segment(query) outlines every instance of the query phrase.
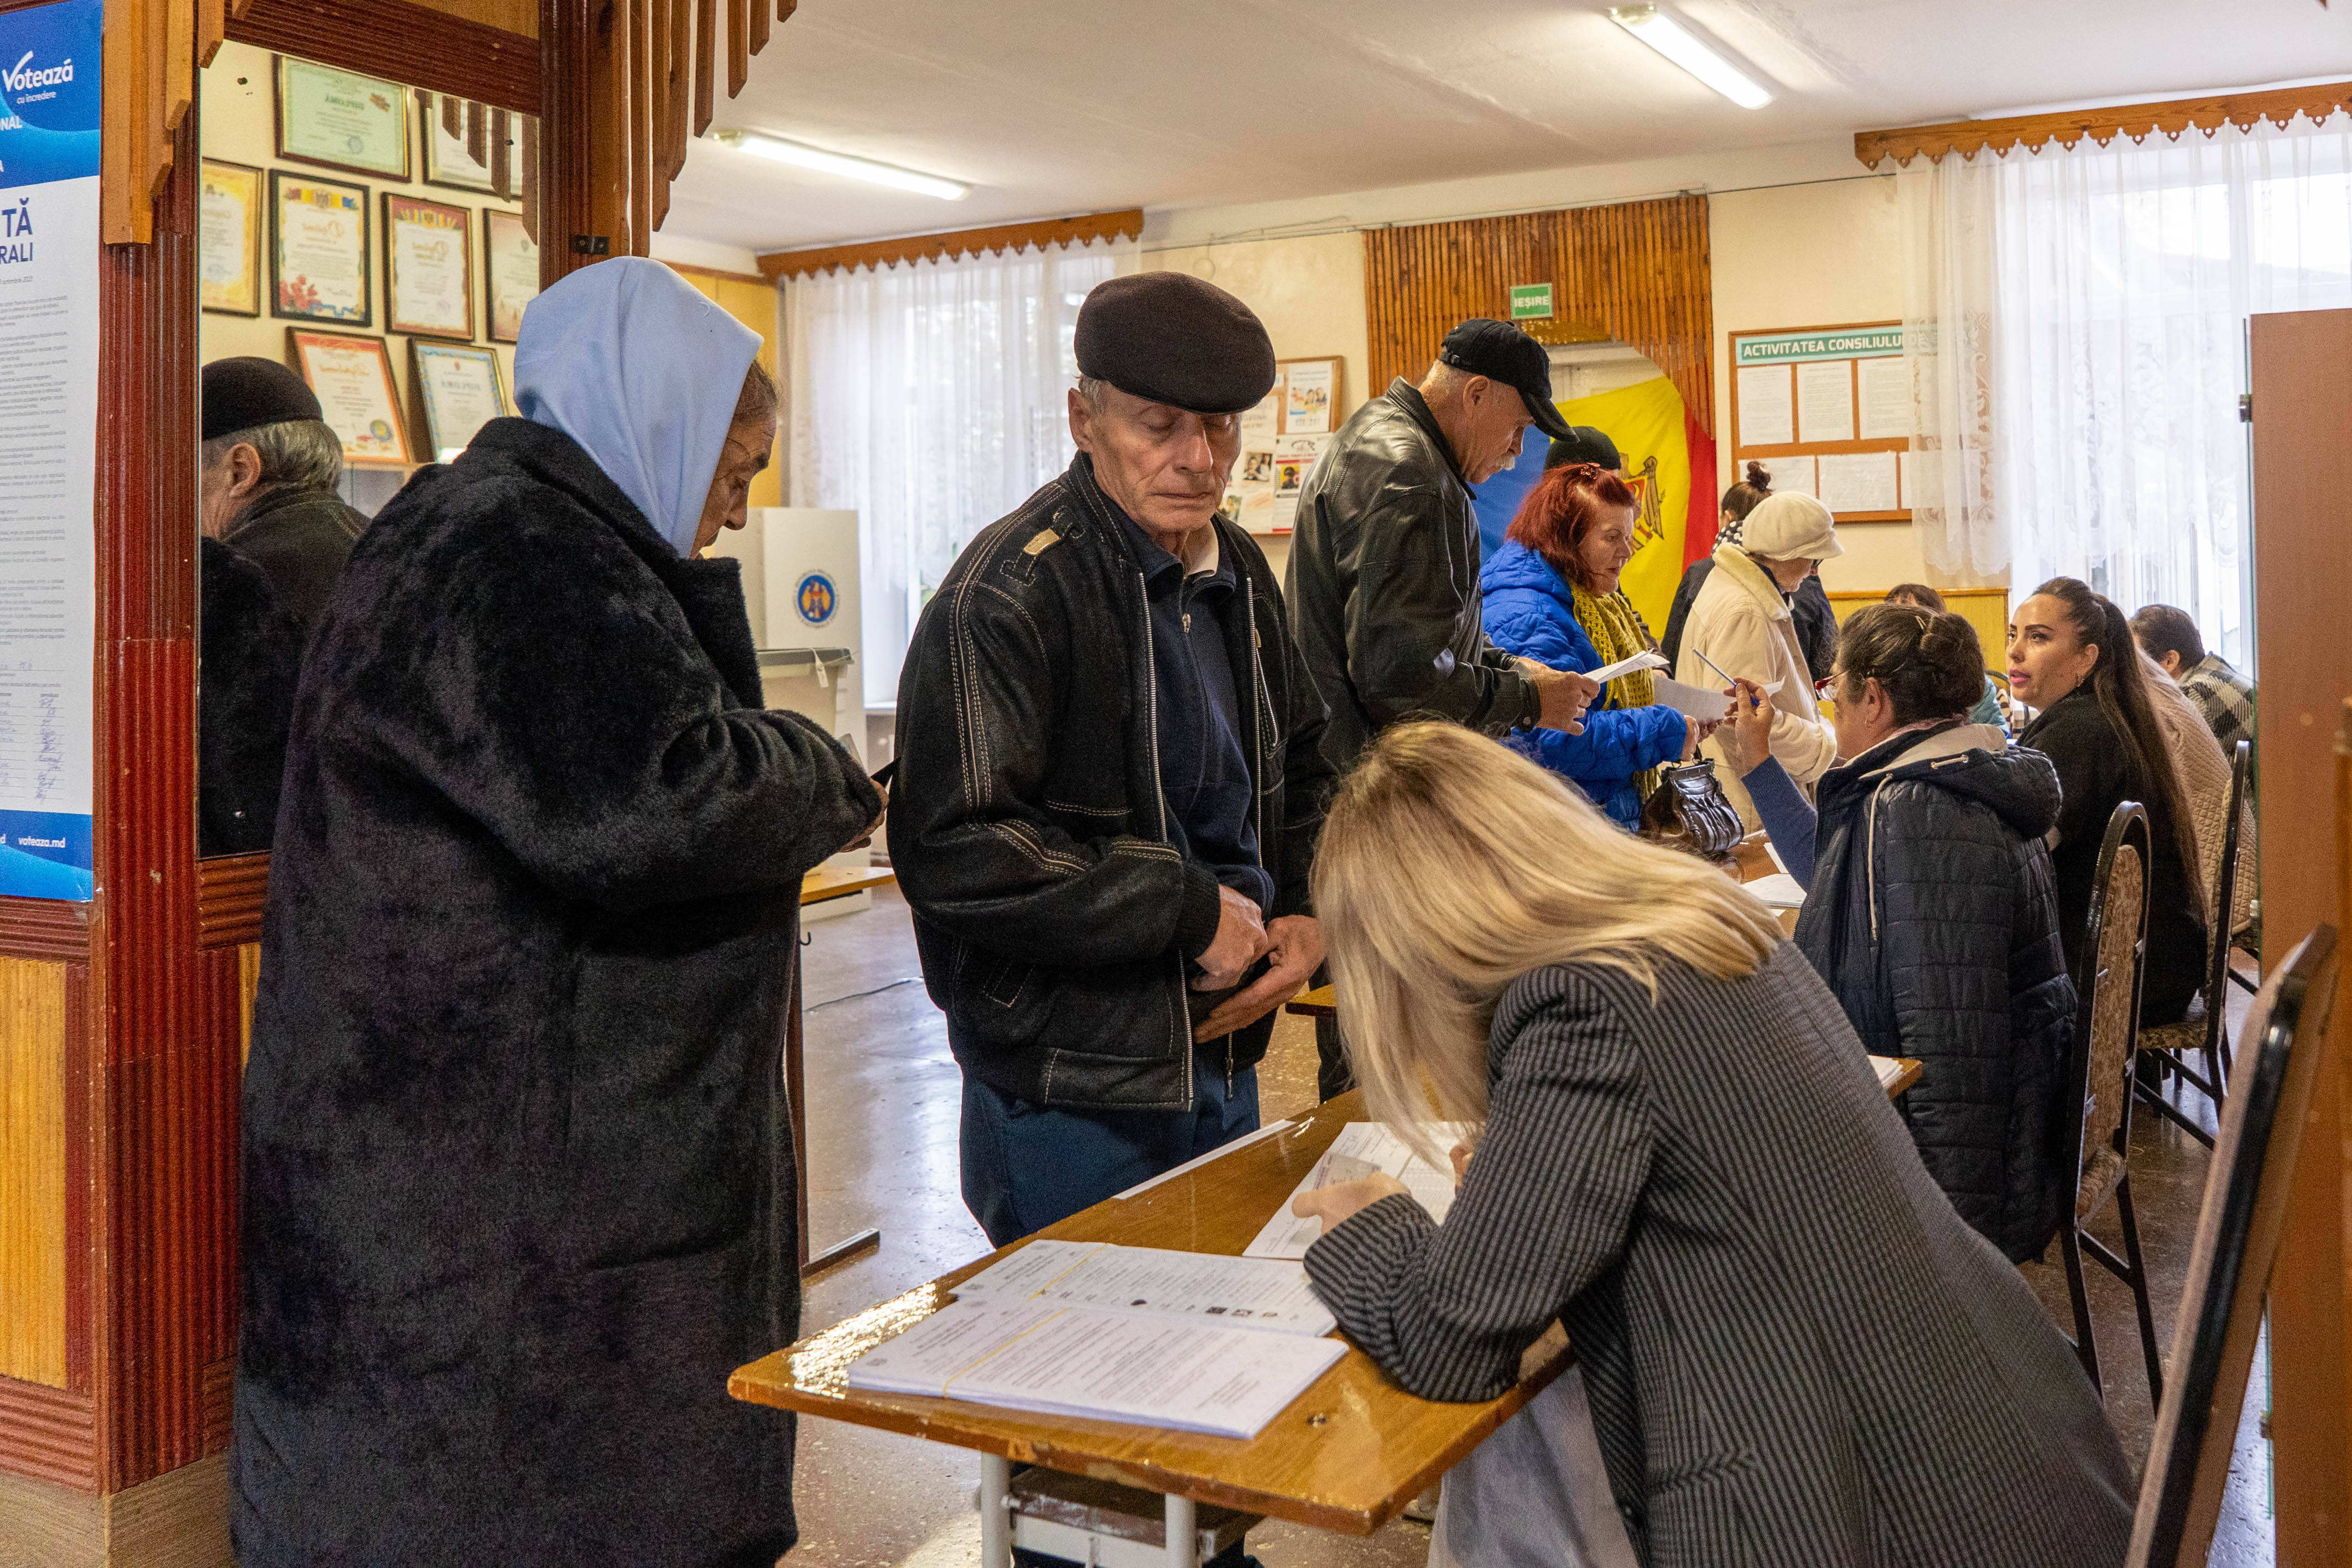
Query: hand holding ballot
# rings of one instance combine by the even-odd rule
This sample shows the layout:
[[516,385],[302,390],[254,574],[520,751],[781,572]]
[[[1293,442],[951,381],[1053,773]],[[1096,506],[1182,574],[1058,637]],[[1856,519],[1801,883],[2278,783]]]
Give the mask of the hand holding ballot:
[[1402,1194],[1410,1196],[1411,1190],[1402,1181],[1377,1170],[1370,1175],[1302,1192],[1294,1197],[1289,1209],[1297,1217],[1319,1218],[1326,1232],[1386,1197]]

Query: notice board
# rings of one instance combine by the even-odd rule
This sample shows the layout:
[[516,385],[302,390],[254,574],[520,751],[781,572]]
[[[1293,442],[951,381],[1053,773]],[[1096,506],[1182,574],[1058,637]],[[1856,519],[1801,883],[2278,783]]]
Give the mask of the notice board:
[[1759,461],[1772,477],[1772,492],[1803,492],[1823,500],[1841,524],[1910,521],[1912,390],[1900,321],[1730,332],[1732,443],[1736,474],[1750,460]]

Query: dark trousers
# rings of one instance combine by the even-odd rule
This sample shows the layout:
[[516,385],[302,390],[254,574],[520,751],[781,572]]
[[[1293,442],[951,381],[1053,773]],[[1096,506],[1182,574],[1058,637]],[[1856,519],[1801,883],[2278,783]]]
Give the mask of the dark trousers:
[[961,1134],[961,1189],[966,1205],[995,1247],[1002,1247],[1258,1128],[1258,1091],[1255,1067],[1234,1073],[1229,1091],[1222,1051],[1195,1051],[1195,1100],[1189,1111],[1082,1112],[1038,1105],[1001,1093],[966,1075],[963,1091]]

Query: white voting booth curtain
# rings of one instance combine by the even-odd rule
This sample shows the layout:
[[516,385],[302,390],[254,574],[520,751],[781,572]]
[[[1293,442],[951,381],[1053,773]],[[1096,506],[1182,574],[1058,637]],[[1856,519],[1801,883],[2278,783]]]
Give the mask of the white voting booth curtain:
[[922,604],[972,534],[1009,511],[1067,465],[1073,455],[1065,402],[1076,373],[1071,346],[1078,306],[1096,284],[1140,266],[1138,244],[1131,237],[794,277],[787,287],[791,504],[856,511],[860,515],[865,699],[869,706],[893,703],[910,631]]
[[2006,580],[2019,593],[2060,574],[2082,578],[2129,612],[2152,601],[2188,609],[2212,644],[2242,668],[2250,668],[2249,472],[2239,395],[2246,389],[2246,319],[2252,313],[2352,306],[2352,117],[2167,137],[1917,162],[1897,175],[1906,264],[1906,349],[1916,373],[1914,517],[1927,563],[1955,583]]

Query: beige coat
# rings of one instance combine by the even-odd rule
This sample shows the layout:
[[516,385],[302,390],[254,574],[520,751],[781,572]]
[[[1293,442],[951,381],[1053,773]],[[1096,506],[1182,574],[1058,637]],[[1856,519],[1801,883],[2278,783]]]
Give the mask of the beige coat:
[[[1721,690],[1725,681],[1697,657],[1702,653],[1727,674],[1767,685],[1779,681],[1769,749],[1810,800],[1814,784],[1836,760],[1835,733],[1819,712],[1810,672],[1787,602],[1773,580],[1740,549],[1727,546],[1715,552],[1715,566],[1688,613],[1675,679],[1689,685]],[[1704,743],[1701,752],[1717,761],[1717,775],[1749,831],[1760,825],[1752,802],[1730,765],[1727,736],[1719,734]]]
[[[2226,831],[2231,768],[2200,709],[2163,669],[2140,653],[2141,672],[2189,808],[2197,845],[2205,918],[2210,937],[2213,928]],[[2232,932],[2248,923],[2254,889],[2254,831],[2252,809],[2242,801],[2239,866],[2233,898]]]

